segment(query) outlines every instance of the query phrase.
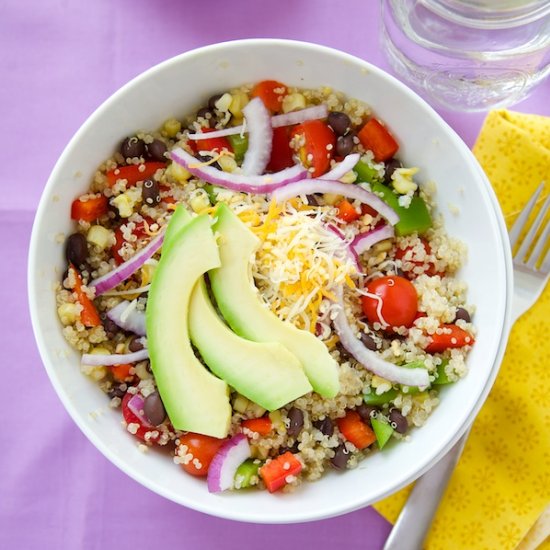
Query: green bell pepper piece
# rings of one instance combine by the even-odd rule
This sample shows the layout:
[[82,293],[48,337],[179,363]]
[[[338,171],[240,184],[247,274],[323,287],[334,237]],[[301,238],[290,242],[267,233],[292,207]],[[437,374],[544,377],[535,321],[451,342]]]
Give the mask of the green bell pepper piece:
[[379,395],[375,393],[365,394],[363,396],[364,403],[367,405],[376,406],[382,405],[390,402],[395,399],[398,395],[398,391],[395,389],[391,389],[386,392]]
[[390,424],[384,421],[380,420],[376,418],[371,418],[371,424],[374,432],[376,436],[378,445],[381,450],[391,437],[394,431]]
[[435,385],[445,385],[454,383],[454,381],[450,380],[446,372],[445,371],[445,367],[448,365],[449,361],[448,359],[443,359],[442,363],[437,367],[436,373],[436,377],[433,383]]
[[215,187],[211,184],[208,183],[203,186],[203,188],[207,194],[210,202],[213,206],[218,203],[217,202],[217,197],[215,192],[214,191]]
[[235,134],[227,136],[233,150],[235,156],[235,160],[238,162],[242,160],[248,148],[248,138],[246,135],[242,136],[239,134]]
[[259,463],[252,459],[248,459],[240,465],[237,469],[235,476],[235,480],[240,477],[240,484],[239,488],[245,488],[250,487],[252,477],[258,476],[258,472],[260,467]]
[[356,182],[361,182],[372,183],[380,179],[376,170],[363,161],[359,160],[355,166],[354,166],[353,170],[357,176]]
[[416,232],[422,234],[432,227],[432,220],[425,201],[418,195],[413,196],[409,207],[405,208],[399,205],[398,199],[398,195],[388,187],[379,182],[372,182],[371,187],[372,191],[380,195],[385,202],[398,214],[400,220],[395,226],[395,231],[398,236],[405,236]]

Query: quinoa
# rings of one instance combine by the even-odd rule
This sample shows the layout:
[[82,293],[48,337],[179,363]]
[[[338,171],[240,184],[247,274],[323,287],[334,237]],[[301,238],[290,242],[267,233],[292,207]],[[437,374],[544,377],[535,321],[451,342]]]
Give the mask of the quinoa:
[[[337,255],[332,248],[349,244],[357,234],[367,232],[385,222],[383,217],[372,209],[365,211],[358,199],[349,201],[357,216],[347,224],[341,222],[341,196],[317,195],[313,200],[298,196],[276,211],[268,195],[236,192],[211,185],[169,162],[146,177],[158,184],[158,201],[145,204],[142,195],[148,156],[125,157],[117,150],[93,174],[88,189],[78,200],[83,204],[104,196],[109,206],[96,220],[79,219],[74,229],[89,240],[86,261],[69,269],[56,288],[56,305],[66,341],[80,353],[127,354],[136,346],[136,338],[108,319],[107,312],[126,300],[127,311],[145,312],[148,288],[161,255],[160,249],[141,268],[114,289],[96,297],[91,283],[130,259],[166,227],[176,204],[185,204],[192,212],[214,215],[216,202],[225,202],[261,241],[250,272],[262,302],[282,320],[313,333],[324,342],[338,366],[339,392],[333,399],[311,392],[270,413],[232,390],[231,399],[233,406],[229,436],[242,432],[249,438],[251,457],[259,464],[268,463],[284,452],[291,451],[303,467],[300,473],[285,476],[285,491],[293,490],[304,481],[318,480],[329,467],[337,465],[338,448],[345,449],[345,468],[354,468],[375,449],[373,445],[360,449],[342,433],[342,421],[350,411],[364,412],[365,403],[376,402],[376,419],[388,424],[393,410],[400,412],[409,427],[421,427],[439,402],[440,376],[452,384],[467,374],[467,355],[476,335],[474,324],[456,316],[460,307],[473,316],[476,308],[467,302],[467,285],[456,276],[468,253],[464,244],[447,234],[434,204],[435,183],[412,181],[416,169],[405,170],[407,192],[398,197],[398,204],[406,210],[415,196],[423,199],[432,218],[431,226],[421,234],[398,235],[376,244],[358,258],[365,271],[359,273],[346,255]],[[108,395],[110,408],[123,408],[125,430],[140,440],[139,451],[144,452],[153,445],[169,446],[176,464],[201,471],[204,465],[184,441],[187,433],[172,429],[168,418],[159,426],[149,426],[128,410],[127,402],[135,395],[144,399],[158,391],[147,358],[131,366],[123,378],[117,367],[83,365],[80,369]],[[241,102],[250,99],[252,84],[227,91],[230,97],[199,113],[166,121],[158,131],[137,131],[133,139],[146,149],[159,141],[169,150],[179,146],[191,152],[189,134],[207,126],[219,129],[242,123]],[[337,313],[331,292],[335,284],[344,286],[346,316],[356,336],[368,342],[381,359],[398,366],[421,362],[430,377],[431,386],[421,390],[394,383],[373,374],[343,348],[331,325]],[[389,331],[381,319],[373,322],[366,319],[361,303],[369,283],[385,277],[407,279],[417,295],[417,315],[412,324],[392,326]],[[294,103],[308,107],[325,104],[330,112],[346,113],[354,133],[373,115],[368,105],[327,87],[311,90],[282,86],[276,90],[283,108]],[[347,173],[341,180],[371,190],[382,183],[391,188],[390,161],[377,161],[373,152],[353,133],[353,146],[372,175],[372,181],[357,181],[357,172]],[[426,349],[435,337],[449,336],[455,345],[454,326],[469,335],[465,345],[429,353]],[[313,153],[299,154],[307,146],[305,134],[297,132],[288,141],[296,156],[313,172]],[[265,436],[242,425],[247,418],[270,417],[271,429]],[[93,303],[101,323],[85,322],[82,295]],[[289,434],[291,408],[300,409],[304,421],[298,433]],[[242,475],[236,478],[235,487],[253,486],[265,488],[261,473],[246,480]],[[104,240],[89,241],[93,224],[106,229]],[[329,158],[337,154],[338,141],[324,147]],[[224,166],[216,152],[209,152],[210,164]],[[411,436],[394,430],[393,437],[397,442]],[[326,230],[327,224],[339,228],[342,238]],[[313,263],[306,257],[311,249],[319,253]],[[128,167],[135,167],[138,175],[124,177]],[[361,416],[366,429],[371,432],[371,419]],[[230,170],[240,170],[238,163],[231,157]],[[293,101],[281,101],[286,92]],[[290,470],[290,463],[283,463],[283,470]],[[329,169],[338,163],[333,157]]]

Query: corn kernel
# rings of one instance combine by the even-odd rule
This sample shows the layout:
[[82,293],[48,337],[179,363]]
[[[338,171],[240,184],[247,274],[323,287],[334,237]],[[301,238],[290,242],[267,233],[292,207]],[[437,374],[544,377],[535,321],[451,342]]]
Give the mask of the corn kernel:
[[75,303],[65,303],[58,307],[57,311],[60,320],[63,325],[66,326],[74,324],[80,318],[80,314],[81,306]]
[[400,194],[404,195],[408,193],[413,193],[419,186],[412,180],[413,176],[417,173],[419,169],[415,167],[416,168],[399,168],[395,170],[391,177],[392,181],[392,185],[396,192]]
[[387,252],[391,250],[392,246],[392,244],[390,240],[384,240],[374,245],[373,250],[374,253]]
[[371,385],[375,389],[384,385],[391,384],[389,381],[377,375],[372,376]]
[[286,427],[282,418],[282,413],[278,410],[276,410],[269,413],[269,417],[275,429],[276,430],[283,433],[286,433]]
[[304,109],[306,106],[306,100],[304,95],[300,93],[292,93],[287,95],[283,98],[282,105],[282,109],[284,113]]
[[141,286],[145,286],[151,282],[152,278],[157,266],[157,264],[153,264],[147,263],[142,266],[141,271]]
[[231,103],[229,106],[229,112],[235,117],[242,117],[242,109],[246,106],[249,101],[249,98],[247,94],[241,91],[232,94],[232,98]]
[[135,374],[142,380],[148,379],[152,378],[152,377],[151,373],[147,370],[147,361],[143,361],[136,364],[135,369]]
[[174,138],[181,130],[181,122],[174,118],[172,118],[165,121],[163,127],[163,134],[170,138]]
[[357,174],[352,170],[342,176],[339,181],[346,183],[351,184],[355,182],[357,178]]
[[100,250],[104,250],[109,247],[113,244],[113,232],[100,225],[92,225],[88,231],[87,236],[87,241],[91,244],[97,246]]
[[336,194],[330,193],[326,193],[324,194],[323,195],[323,199],[325,203],[329,205],[333,205],[340,201],[341,200],[341,196]]
[[262,417],[265,413],[266,409],[255,403],[249,401],[249,405],[246,410],[247,415],[253,418],[258,418]]
[[193,198],[190,199],[189,204],[191,208],[195,213],[199,213],[210,206],[210,202],[206,193],[202,192],[196,194]]
[[140,199],[141,195],[141,191],[136,187],[132,187],[111,200],[111,204],[117,208],[121,217],[126,218],[130,217],[132,215],[135,206]]
[[177,183],[184,183],[191,178],[191,173],[182,166],[178,164],[173,162],[166,168],[165,174],[169,181],[173,181]]
[[234,158],[228,155],[223,155],[217,161],[219,165],[224,172],[232,173],[236,170],[238,166],[236,160],[235,162]]
[[236,395],[238,396],[234,399],[233,404],[233,409],[238,412],[244,414],[250,402],[247,398],[239,394]]
[[215,103],[215,108],[219,111],[224,113],[228,112],[233,99],[232,95],[228,93],[224,93]]
[[[94,381],[99,381],[106,377],[108,371],[107,367],[102,365],[97,366],[85,365],[81,365],[81,371],[85,374],[91,377]],[[104,355],[110,354],[110,351],[106,348],[99,346],[94,348],[88,353],[95,355],[97,354]]]

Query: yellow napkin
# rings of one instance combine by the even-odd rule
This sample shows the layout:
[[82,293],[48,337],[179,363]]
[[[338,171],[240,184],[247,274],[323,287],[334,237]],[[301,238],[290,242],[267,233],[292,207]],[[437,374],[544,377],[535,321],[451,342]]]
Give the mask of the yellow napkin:
[[[517,321],[511,334],[503,364],[495,384],[476,420],[463,454],[440,506],[426,544],[426,550],[513,550],[534,524],[550,501],[550,287],[547,287],[537,304]],[[488,114],[473,151],[489,178],[497,195],[509,228],[541,180],[547,182],[541,201],[548,194],[550,187],[550,118],[496,110]],[[395,521],[412,487],[410,486],[375,505],[376,509],[391,521]]]

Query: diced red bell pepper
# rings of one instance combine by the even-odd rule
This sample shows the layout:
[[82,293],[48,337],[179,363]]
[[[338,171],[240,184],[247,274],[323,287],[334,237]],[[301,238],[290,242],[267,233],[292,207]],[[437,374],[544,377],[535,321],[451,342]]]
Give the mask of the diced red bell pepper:
[[84,326],[89,327],[94,327],[102,325],[99,315],[95,306],[82,288],[82,279],[77,269],[71,264],[69,264],[69,270],[74,277],[75,281],[75,285],[73,289],[77,297],[78,302],[83,308],[80,315],[80,319]]
[[361,214],[357,212],[354,206],[348,201],[344,199],[344,200],[340,201],[336,206],[338,210],[338,216],[343,222],[349,223],[354,221],[360,218]]
[[373,430],[366,424],[362,420],[358,412],[354,411],[348,411],[344,417],[337,419],[337,424],[339,429],[343,436],[360,450],[367,448],[369,446],[376,441],[376,436]]
[[263,436],[267,435],[271,432],[273,427],[271,419],[267,416],[259,418],[246,419],[242,421],[241,426],[252,432],[255,432]]
[[259,469],[259,473],[265,484],[269,492],[274,492],[286,485],[288,476],[295,476],[299,475],[302,469],[302,464],[289,450],[281,455],[273,459]]
[[268,109],[273,113],[279,113],[282,109],[282,102],[288,91],[286,86],[278,81],[270,80],[264,80],[255,85],[251,92],[252,97],[259,97],[263,102],[267,109]]
[[131,364],[120,364],[109,367],[114,379],[120,382],[131,382],[134,377],[130,372],[130,369],[134,366]]
[[[406,260],[406,263],[410,263],[413,264],[413,268],[409,270],[403,269],[406,277],[412,280],[424,273],[430,276],[438,275],[443,276],[445,273],[437,272],[433,262],[426,262],[416,257],[413,247],[409,246],[404,249],[399,248],[396,252],[396,259],[403,260],[404,256],[410,251],[412,256],[410,260]],[[431,248],[429,244],[425,239],[421,239],[421,241],[425,255],[431,255]],[[416,268],[421,268],[418,273]]]
[[399,148],[399,145],[387,129],[375,118],[371,118],[362,128],[357,135],[365,149],[373,152],[375,160],[379,162],[388,160],[393,157]]
[[436,353],[440,353],[448,349],[455,348],[459,348],[468,345],[473,345],[475,342],[474,338],[465,330],[453,324],[442,324],[441,328],[446,329],[446,332],[442,334],[437,334],[430,335],[432,341],[426,346],[425,351],[431,354]]
[[86,198],[86,200],[82,200],[78,198],[73,201],[71,207],[71,219],[76,220],[80,220],[90,222],[94,221],[104,215],[108,212],[108,199],[103,195],[98,195],[98,196]]
[[[188,143],[192,150],[195,154],[201,151],[207,151],[220,153],[224,149],[230,152],[234,152],[231,144],[227,138],[222,136],[222,137],[209,138],[198,140],[189,140]],[[202,128],[202,133],[209,133],[216,130],[212,128]]]
[[[133,411],[128,408],[128,403],[133,396],[132,394],[126,393],[122,400],[122,411],[123,417],[127,425],[132,424],[137,424],[138,426],[137,430],[134,434],[137,438],[146,441],[145,436],[147,432],[151,432],[156,430],[156,428],[152,428],[144,424],[144,419],[136,415]],[[154,443],[160,438],[160,433],[155,437],[148,438],[148,442]]]
[[122,179],[128,180],[127,186],[135,185],[138,182],[152,177],[158,169],[162,169],[166,167],[166,163],[162,162],[146,162],[138,165],[133,165],[121,166],[111,170],[106,173],[108,185],[113,188],[117,180]]
[[290,146],[290,131],[288,127],[279,127],[273,128],[272,147],[270,159],[266,170],[273,172],[277,172],[294,165],[294,161],[293,156],[294,152]]

